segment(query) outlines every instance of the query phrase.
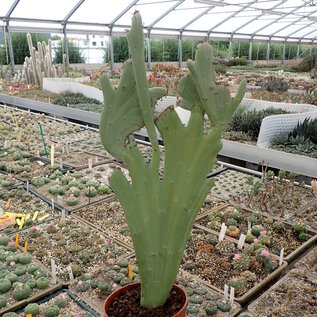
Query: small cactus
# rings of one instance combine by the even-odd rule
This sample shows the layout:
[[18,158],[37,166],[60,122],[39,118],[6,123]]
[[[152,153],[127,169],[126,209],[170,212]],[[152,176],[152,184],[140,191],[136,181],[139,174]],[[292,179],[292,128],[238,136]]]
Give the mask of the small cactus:
[[35,303],[30,303],[32,304],[28,304],[25,308],[24,311],[26,315],[29,314],[30,314],[33,316],[31,317],[36,316],[39,314],[40,309],[39,305]]
[[[141,282],[141,306],[151,308],[162,306],[168,297],[176,277],[185,247],[195,218],[213,184],[212,180],[206,178],[216,160],[217,155],[221,147],[221,134],[243,97],[245,89],[245,81],[241,84],[236,97],[232,99],[229,90],[222,86],[216,86],[216,75],[212,68],[212,47],[207,43],[198,44],[195,61],[187,60],[189,75],[179,80],[177,89],[181,97],[180,106],[192,112],[188,123],[185,127],[173,107],[169,107],[157,118],[153,119],[153,109],[158,99],[166,94],[166,89],[159,87],[149,88],[144,63],[144,46],[142,20],[139,13],[135,12],[132,19],[132,29],[127,35],[132,60],[126,61],[118,87],[114,89],[109,78],[105,76],[101,77],[101,83],[104,96],[104,104],[100,124],[100,135],[102,143],[107,151],[126,166],[130,173],[131,183],[120,170],[115,170],[110,179],[110,185],[123,207],[134,244]],[[132,133],[144,126],[146,128],[152,147],[152,159],[148,164],[137,147]],[[163,180],[160,176],[160,152],[155,128],[160,132],[165,146],[165,160]],[[205,113],[211,122],[212,129],[207,133],[203,134],[204,117]],[[129,279],[123,278],[119,284],[131,283]],[[189,180],[184,183],[184,176]]]
[[18,301],[25,299],[29,297],[31,293],[31,288],[26,284],[20,284],[14,288],[13,293],[13,297]]
[[57,305],[52,304],[50,305],[46,307],[45,307],[43,312],[45,317],[55,317],[59,316],[60,309],[59,308]]

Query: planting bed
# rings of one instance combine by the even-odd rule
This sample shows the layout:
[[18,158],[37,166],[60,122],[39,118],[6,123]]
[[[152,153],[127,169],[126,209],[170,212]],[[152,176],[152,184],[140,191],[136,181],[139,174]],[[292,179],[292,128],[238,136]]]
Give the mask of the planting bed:
[[248,310],[256,316],[262,317],[271,316],[295,317],[302,316],[317,316],[317,300],[316,296],[317,288],[317,277],[316,273],[317,259],[317,250],[315,247],[304,259],[305,266],[302,260],[298,267],[293,269],[288,273],[279,281],[250,305],[249,305]]
[[220,291],[224,290],[224,285],[226,284],[235,288],[235,297],[238,302],[244,302],[260,289],[276,275],[286,266],[285,262],[279,267],[277,258],[271,255],[269,250],[260,243],[254,243],[250,246],[245,246],[242,251],[238,249],[236,243],[230,240],[226,240],[219,242],[217,236],[206,232],[200,229],[193,229],[185,251],[181,267],[185,270],[198,277],[212,287]]
[[0,190],[6,190],[10,189],[14,187],[16,187],[23,184],[22,182],[13,177],[13,175],[11,175],[5,174],[0,172]]
[[[48,316],[50,310],[52,316],[83,317],[92,317],[98,315],[90,308],[85,306],[81,303],[75,300],[73,294],[70,298],[70,291],[60,291],[53,294],[47,298],[42,299],[36,303],[30,304],[23,309],[23,312],[18,312],[17,316],[25,317],[27,313],[33,313],[34,316],[40,317],[44,317]],[[59,315],[56,315],[58,311]]]
[[23,188],[23,186],[19,186],[10,190],[0,190],[0,205],[3,209],[3,214],[5,212],[18,214],[16,220],[14,215],[12,222],[8,221],[2,224],[1,229],[8,233],[12,232],[14,230],[19,230],[19,223],[23,217],[24,219],[23,228],[28,227],[41,222],[46,221],[52,218],[52,211],[50,206],[46,203],[34,195],[30,192]]
[[95,201],[98,201],[107,198],[112,192],[109,186],[108,179],[112,170],[110,166],[106,165],[106,167],[100,165],[91,169],[83,170],[79,172],[63,174],[57,171],[48,177],[39,177],[33,178],[30,187],[35,194],[43,196],[46,200],[50,201],[53,199],[57,206],[68,211],[71,211],[79,207],[87,205]]
[[228,200],[240,195],[245,192],[251,189],[250,179],[252,176],[238,171],[232,170],[227,170],[213,177],[215,184],[212,188],[209,195],[215,196],[220,198]]
[[310,204],[312,205],[307,206],[303,209],[297,212],[295,216],[290,218],[290,221],[294,222],[303,221],[307,227],[313,230],[317,231],[317,200]]
[[[238,240],[241,233],[246,234],[246,243],[252,243],[255,239],[268,247],[273,254],[279,256],[282,248],[284,249],[284,256],[286,260],[289,260],[300,252],[303,246],[306,247],[317,239],[317,233],[310,231],[303,225],[299,223],[292,225],[281,220],[263,215],[259,213],[255,213],[249,210],[238,208],[230,205],[213,210],[207,215],[200,218],[196,223],[201,228],[207,228],[219,232],[221,228],[221,224],[225,223],[227,227],[226,235]],[[248,231],[248,221],[251,226],[251,231]]]
[[0,299],[0,315],[8,311],[11,311],[28,303],[34,302],[39,298],[51,293],[57,289],[61,288],[61,284],[52,284],[50,272],[48,271],[36,262],[29,253],[23,253],[15,247],[15,241],[10,240],[8,236],[1,234],[0,237],[0,261],[1,271],[0,288],[1,292]]
[[249,189],[249,191],[240,197],[236,197],[235,201],[239,204],[243,205],[255,211],[261,211],[287,219],[298,212],[307,205],[312,203],[316,196],[315,195],[312,189],[307,187],[302,184],[298,186],[293,183],[295,182],[286,180],[284,176],[280,177],[273,177],[273,174],[266,174],[262,181],[253,181],[253,185]]
[[[70,284],[70,290],[90,306],[101,308],[103,303],[107,297],[112,291],[117,289],[132,282],[139,281],[138,272],[138,268],[134,257],[111,265],[105,264],[106,269],[99,269],[93,272],[89,275],[84,275]],[[222,295],[207,287],[202,285],[197,279],[184,271],[180,271],[175,283],[185,288],[189,298],[189,303],[187,307],[187,317],[207,316],[208,314],[204,308],[207,304],[210,311],[214,311],[214,316],[234,316],[240,310],[240,306],[234,301],[232,305],[227,301],[225,301]],[[129,277],[129,263],[132,268],[132,281]],[[102,309],[97,309],[100,314]]]
[[50,267],[51,263],[51,259],[55,259],[57,268],[57,275],[63,282],[67,282],[70,278],[68,268],[71,264],[74,277],[79,276],[92,270],[102,266],[106,261],[113,262],[122,257],[128,256],[130,251],[96,230],[74,218],[66,217],[64,221],[61,219],[46,223],[21,232],[19,242],[22,247],[27,240],[28,242],[28,251],[46,266]]

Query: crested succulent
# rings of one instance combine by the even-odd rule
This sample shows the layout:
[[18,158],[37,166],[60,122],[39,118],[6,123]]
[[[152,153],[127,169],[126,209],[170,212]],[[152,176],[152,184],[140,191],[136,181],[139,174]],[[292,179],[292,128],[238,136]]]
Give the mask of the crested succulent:
[[[110,178],[110,185],[123,207],[135,249],[141,282],[141,306],[150,308],[164,305],[174,283],[186,244],[195,218],[213,184],[212,180],[206,178],[216,160],[216,156],[221,148],[221,134],[223,129],[229,122],[244,94],[245,82],[241,84],[236,96],[233,100],[228,89],[215,84],[216,76],[212,68],[212,47],[206,43],[202,43],[197,48],[195,61],[188,60],[187,64],[190,74],[178,82],[178,91],[181,97],[180,106],[191,112],[189,123],[185,127],[173,107],[169,107],[157,118],[153,119],[153,109],[158,99],[166,95],[166,89],[159,87],[149,88],[144,63],[144,47],[142,21],[139,13],[135,12],[132,19],[132,27],[127,36],[132,58],[125,63],[121,78],[117,89],[113,88],[110,79],[106,76],[101,77],[101,83],[104,96],[104,106],[100,123],[100,137],[105,149],[130,171],[131,183],[118,168]],[[144,126],[146,128],[152,147],[152,159],[148,164],[137,146],[132,133]],[[165,159],[163,180],[160,176],[160,152],[155,128],[157,128],[164,142],[165,148]],[[207,134],[203,133],[204,117],[206,113],[213,127]],[[120,284],[125,284],[125,279],[121,279]],[[184,176],[189,180],[184,183]]]

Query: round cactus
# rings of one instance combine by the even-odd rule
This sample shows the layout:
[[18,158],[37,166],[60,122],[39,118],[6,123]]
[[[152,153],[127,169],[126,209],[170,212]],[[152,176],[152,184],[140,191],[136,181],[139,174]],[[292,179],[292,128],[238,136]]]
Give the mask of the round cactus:
[[55,305],[59,307],[60,308],[66,308],[68,303],[66,299],[65,300],[64,296],[59,296],[55,301]]
[[35,177],[31,180],[31,184],[35,186],[36,187],[40,187],[44,186],[46,182],[44,177],[40,176],[36,177]]
[[93,197],[97,196],[98,192],[95,188],[96,187],[91,186],[90,187],[86,189],[85,194],[87,197]]
[[5,235],[1,234],[0,237],[0,245],[7,246],[9,242],[9,237],[8,237]]
[[11,288],[11,282],[10,280],[6,278],[2,278],[1,280],[0,278],[0,293],[2,294],[8,292]]
[[204,305],[204,309],[208,317],[209,316],[214,315],[217,311],[217,306],[215,302],[211,302],[207,301]]
[[6,275],[5,278],[9,280],[10,280],[11,283],[15,283],[18,279],[18,276],[16,274],[10,273]]
[[47,277],[47,275],[46,271],[41,268],[37,270],[34,272],[34,275],[37,280],[38,279],[41,277]]
[[50,305],[44,308],[44,316],[47,317],[55,317],[59,316],[59,312],[60,310],[58,306],[56,305]]
[[5,296],[0,295],[0,309],[6,306],[7,304],[7,300]]
[[25,274],[26,272],[26,268],[21,266],[19,266],[15,269],[15,273],[17,276],[21,276]]
[[221,310],[223,312],[229,312],[231,310],[231,306],[230,303],[224,300],[223,301],[219,300],[218,301],[217,299],[216,304],[219,310]]
[[40,310],[40,309],[39,305],[35,303],[30,303],[32,304],[27,305],[24,310],[26,315],[29,314],[33,315],[32,316],[32,317],[38,315]]
[[19,258],[18,255],[12,254],[11,254],[7,256],[6,259],[6,263],[8,264],[13,263],[11,262],[17,263],[19,262]]
[[40,277],[37,281],[37,288],[40,289],[44,289],[48,288],[50,281],[45,277]]
[[32,259],[31,255],[27,253],[23,253],[19,255],[19,263],[23,264],[23,265],[31,263]]
[[27,270],[29,274],[33,274],[40,268],[38,264],[34,263],[32,263],[28,265]]
[[32,289],[35,289],[33,288],[37,287],[37,281],[34,279],[30,279],[25,283]]
[[17,286],[16,286],[13,291],[13,296],[15,299],[19,301],[25,299],[29,297],[31,293],[31,288],[26,284],[21,284]]
[[1,317],[19,317],[19,315],[13,312],[8,312],[10,313],[6,313]]

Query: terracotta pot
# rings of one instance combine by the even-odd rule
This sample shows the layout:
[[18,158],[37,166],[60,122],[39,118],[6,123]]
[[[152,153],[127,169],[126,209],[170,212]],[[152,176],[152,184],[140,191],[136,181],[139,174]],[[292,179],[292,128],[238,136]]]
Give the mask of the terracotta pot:
[[[138,282],[136,283],[129,284],[117,290],[110,294],[104,303],[103,308],[103,312],[102,317],[108,317],[107,313],[106,312],[115,298],[119,297],[122,293],[131,289],[141,284]],[[174,284],[174,288],[175,287],[182,293],[185,298],[185,302],[183,306],[180,311],[172,316],[173,317],[185,317],[186,315],[188,301],[188,297],[186,292],[180,287]]]

